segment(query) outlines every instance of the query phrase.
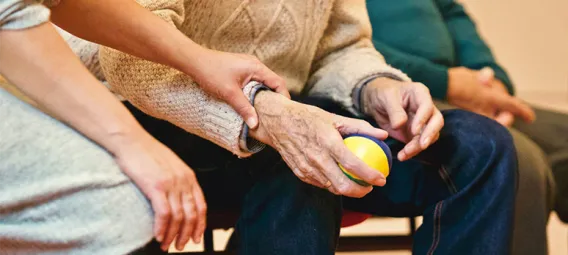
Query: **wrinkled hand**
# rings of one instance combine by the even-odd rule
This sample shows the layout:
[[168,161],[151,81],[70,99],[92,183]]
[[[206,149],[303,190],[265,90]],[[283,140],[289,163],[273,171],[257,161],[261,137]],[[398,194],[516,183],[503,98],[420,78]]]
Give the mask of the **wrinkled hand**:
[[134,182],[147,197],[150,201],[155,212],[154,233],[155,238],[160,242],[162,250],[167,250],[177,235],[176,248],[181,251],[186,243],[191,239],[198,244],[206,226],[206,216],[207,206],[201,189],[192,170],[169,149],[147,134],[134,135],[128,137],[118,136],[116,143],[120,146],[111,151],[120,167]]
[[375,119],[380,127],[387,130],[390,136],[400,141],[407,143],[403,149],[398,153],[398,160],[403,161],[411,158],[427,148],[439,138],[439,133],[444,124],[443,117],[439,110],[435,107],[428,89],[423,84],[419,83],[403,82],[387,78],[377,78],[369,83],[362,92],[362,110],[364,114],[371,116]]
[[187,72],[199,85],[205,92],[229,104],[245,121],[251,129],[256,129],[258,122],[258,117],[254,108],[242,92],[242,88],[251,81],[256,81],[264,84],[279,93],[289,98],[290,97],[283,79],[269,69],[256,58],[249,55],[222,52],[203,48],[202,52],[198,55],[198,59],[195,61],[196,66]]
[[452,68],[448,71],[449,79],[448,90],[447,94],[448,102],[451,104],[470,111],[495,119],[496,115],[501,112],[509,113],[522,119],[527,122],[534,122],[535,115],[534,111],[527,105],[520,100],[508,94],[504,86],[500,86],[492,85],[483,87],[482,80],[489,80],[489,84],[494,84],[493,80],[483,77],[489,75],[462,67]]
[[296,176],[305,182],[318,187],[327,189],[334,194],[356,197],[362,197],[372,190],[372,186],[366,187],[357,184],[346,177],[339,168],[338,163],[351,172],[355,174],[368,183],[377,186],[383,186],[386,182],[385,177],[379,172],[371,168],[352,153],[344,144],[342,135],[355,134],[364,134],[384,140],[388,134],[384,131],[373,127],[365,121],[347,118],[330,113],[315,107],[294,102],[280,95],[271,92],[263,91],[256,95],[255,105],[260,117],[260,123],[259,128],[251,133],[254,138],[271,146],[277,150]]

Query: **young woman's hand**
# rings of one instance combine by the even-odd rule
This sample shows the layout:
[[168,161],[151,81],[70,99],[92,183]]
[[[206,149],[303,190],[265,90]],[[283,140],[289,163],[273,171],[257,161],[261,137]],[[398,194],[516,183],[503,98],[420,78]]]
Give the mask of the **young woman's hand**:
[[174,241],[178,250],[182,250],[191,238],[195,243],[199,243],[206,226],[207,207],[202,191],[194,173],[189,167],[168,148],[156,140],[145,132],[132,132],[126,135],[117,135],[114,142],[117,146],[111,146],[111,152],[124,173],[128,175],[151,202],[155,214],[154,235],[157,241],[161,242],[161,248],[166,251]]

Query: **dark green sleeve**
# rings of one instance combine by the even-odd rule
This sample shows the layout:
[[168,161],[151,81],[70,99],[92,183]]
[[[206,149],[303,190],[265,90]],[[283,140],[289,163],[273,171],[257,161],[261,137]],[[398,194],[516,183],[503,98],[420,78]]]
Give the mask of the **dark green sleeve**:
[[446,25],[452,36],[455,47],[458,65],[470,68],[478,71],[484,67],[491,67],[495,72],[495,77],[501,81],[507,86],[509,93],[514,94],[514,87],[506,72],[496,61],[489,47],[480,36],[476,28],[475,24],[461,5],[453,0],[436,0],[438,7],[444,18]]
[[430,90],[432,97],[442,100],[446,98],[448,79],[447,67],[435,63],[427,59],[406,53],[373,39],[373,43],[375,47],[385,58],[386,62],[394,67],[399,69],[404,72],[414,81],[420,82],[426,85]]

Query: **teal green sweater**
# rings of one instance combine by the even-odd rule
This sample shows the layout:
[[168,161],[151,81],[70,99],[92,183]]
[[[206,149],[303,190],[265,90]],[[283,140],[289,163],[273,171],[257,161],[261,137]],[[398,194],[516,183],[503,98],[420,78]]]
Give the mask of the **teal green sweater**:
[[514,92],[513,86],[504,69],[496,63],[491,51],[487,45],[480,37],[473,22],[460,4],[452,0],[367,0],[367,6],[373,29],[373,42],[378,51],[382,53],[388,63],[405,72],[415,81],[423,83],[430,88],[433,97],[439,99],[445,99],[448,85],[448,68],[462,66],[477,70],[487,66],[492,68],[495,72],[495,76],[507,86],[510,93]]

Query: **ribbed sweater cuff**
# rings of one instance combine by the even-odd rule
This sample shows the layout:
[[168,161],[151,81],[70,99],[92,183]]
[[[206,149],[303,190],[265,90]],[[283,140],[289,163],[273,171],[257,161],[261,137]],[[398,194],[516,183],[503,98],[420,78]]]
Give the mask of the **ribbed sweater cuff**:
[[[249,136],[249,128],[245,121],[243,125],[242,131],[239,138],[239,146],[244,152],[251,153],[256,153],[260,151],[266,147],[266,145],[259,141]],[[255,97],[257,93],[263,90],[271,90],[267,86],[255,81],[251,81],[253,82],[248,83],[243,90],[243,92],[247,97],[252,105],[254,104]]]

